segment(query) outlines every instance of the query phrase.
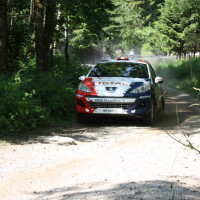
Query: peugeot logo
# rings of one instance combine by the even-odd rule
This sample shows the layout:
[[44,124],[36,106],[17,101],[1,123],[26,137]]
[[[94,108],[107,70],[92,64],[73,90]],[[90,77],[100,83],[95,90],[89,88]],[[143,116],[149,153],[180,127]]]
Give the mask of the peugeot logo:
[[117,87],[106,87],[106,91],[113,93],[112,92],[114,93],[116,91]]

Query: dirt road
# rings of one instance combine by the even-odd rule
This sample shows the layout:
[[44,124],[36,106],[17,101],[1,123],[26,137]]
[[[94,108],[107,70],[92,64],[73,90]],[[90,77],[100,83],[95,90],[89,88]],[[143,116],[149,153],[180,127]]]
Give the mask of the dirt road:
[[[190,136],[189,138],[196,147],[200,149],[200,131],[199,106],[188,107],[189,105],[200,102],[185,93],[167,88],[168,93],[166,95],[166,110],[164,119],[156,124],[154,127],[145,127],[140,122],[122,118],[112,119],[103,119],[99,118],[93,121],[91,125],[85,126],[74,124],[67,128],[52,130],[43,130],[36,136],[23,141],[18,141],[14,144],[4,144],[0,146],[0,199],[5,200],[80,200],[84,199],[89,200],[127,200],[131,199],[144,200],[195,200],[200,199],[200,155],[196,152],[185,147],[171,138],[168,134],[183,142],[187,142],[182,133]],[[181,128],[176,123],[177,117],[181,124]],[[175,114],[177,109],[178,115]]]

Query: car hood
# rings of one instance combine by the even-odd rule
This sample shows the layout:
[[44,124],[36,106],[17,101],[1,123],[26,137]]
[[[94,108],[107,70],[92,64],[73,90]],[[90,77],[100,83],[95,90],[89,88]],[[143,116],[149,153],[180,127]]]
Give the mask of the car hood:
[[144,84],[148,84],[149,83],[149,79],[136,78],[118,77],[96,77],[94,78],[86,78],[83,82],[98,96],[115,96],[122,97],[130,91]]

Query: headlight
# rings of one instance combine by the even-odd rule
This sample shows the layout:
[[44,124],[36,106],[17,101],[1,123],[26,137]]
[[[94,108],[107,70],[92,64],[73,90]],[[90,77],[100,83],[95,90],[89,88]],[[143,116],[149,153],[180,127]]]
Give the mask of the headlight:
[[138,93],[142,93],[147,91],[150,90],[150,84],[145,84],[131,91],[130,93],[134,93],[134,94]]
[[92,92],[90,88],[82,82],[81,82],[78,87],[78,90],[85,92],[91,93]]

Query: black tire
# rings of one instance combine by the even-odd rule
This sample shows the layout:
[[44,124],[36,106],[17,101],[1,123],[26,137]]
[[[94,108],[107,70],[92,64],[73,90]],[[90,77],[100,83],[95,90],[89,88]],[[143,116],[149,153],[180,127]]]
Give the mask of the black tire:
[[88,115],[87,114],[83,114],[77,113],[76,116],[77,122],[81,124],[87,124],[88,122]]
[[163,97],[162,99],[161,106],[156,115],[157,116],[157,120],[160,121],[162,118],[164,114],[165,106],[165,102]]
[[160,111],[160,117],[162,118],[164,114],[165,108],[165,101],[163,97],[162,100],[162,107]]
[[149,126],[152,126],[154,124],[155,120],[155,103],[153,100],[151,103],[151,112],[143,118],[144,123]]

